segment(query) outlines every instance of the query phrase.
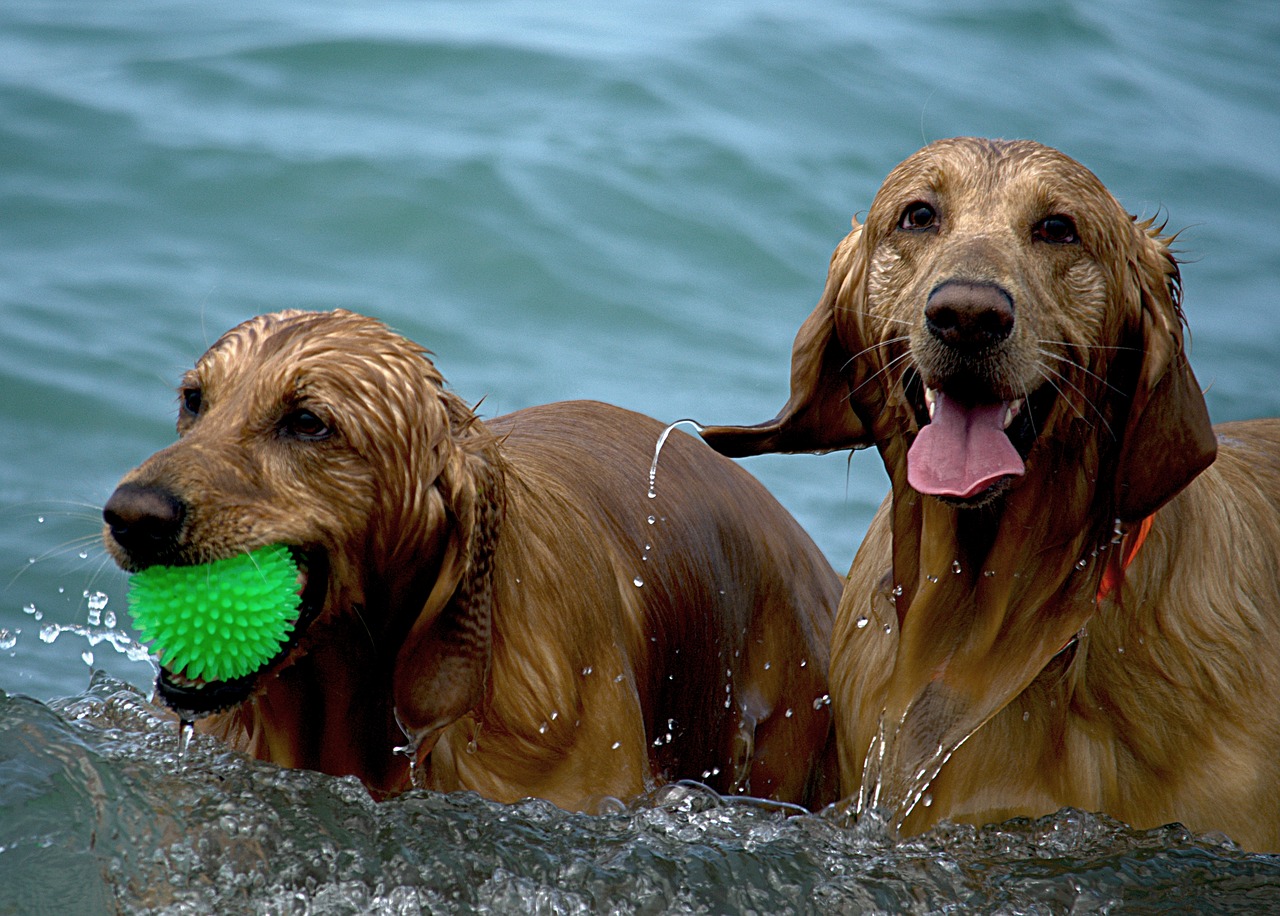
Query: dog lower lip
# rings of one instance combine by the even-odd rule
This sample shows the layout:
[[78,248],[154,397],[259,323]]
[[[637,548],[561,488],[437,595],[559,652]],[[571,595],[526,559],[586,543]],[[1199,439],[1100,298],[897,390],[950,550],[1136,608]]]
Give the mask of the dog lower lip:
[[237,706],[249,697],[256,677],[256,673],[232,680],[216,682],[191,682],[162,668],[156,680],[156,690],[165,703],[184,720],[193,721]]

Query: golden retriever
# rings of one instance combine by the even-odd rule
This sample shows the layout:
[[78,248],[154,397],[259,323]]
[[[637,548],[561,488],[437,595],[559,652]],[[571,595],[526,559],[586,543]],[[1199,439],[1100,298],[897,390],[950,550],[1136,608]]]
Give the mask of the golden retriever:
[[591,810],[609,796],[627,800],[664,781],[693,777],[724,793],[744,793],[812,806],[833,799],[837,780],[826,681],[830,628],[842,581],[793,518],[749,475],[687,434],[674,433],[662,451],[653,498],[648,498],[649,470],[662,424],[632,412],[587,400],[545,405],[483,423],[445,384],[424,350],[372,319],[349,312],[288,311],[247,320],[217,341],[181,382],[177,441],[126,475],[104,508],[106,546],[124,569],[203,563],[269,544],[287,544],[301,561],[303,605],[293,639],[260,672],[231,682],[202,683],[162,668],[157,693],[184,717],[263,760],[360,778],[378,798],[416,786],[445,791],[469,789],[500,802],[536,795],[569,809]]
[[1219,829],[1250,848],[1280,850],[1280,422],[1265,420],[1212,427],[1184,351],[1180,273],[1159,226],[1130,217],[1093,173],[1061,152],[1032,142],[961,138],[934,142],[892,169],[866,215],[834,252],[824,293],[794,343],[790,399],[776,419],[758,426],[709,428],[704,437],[727,455],[877,447],[893,485],[853,563],[834,628],[831,679],[843,791],[856,811],[880,806],[908,834],[945,819],[977,823],[1044,814],[1065,806],[1104,811],[1140,827],[1180,821],[1196,830]]

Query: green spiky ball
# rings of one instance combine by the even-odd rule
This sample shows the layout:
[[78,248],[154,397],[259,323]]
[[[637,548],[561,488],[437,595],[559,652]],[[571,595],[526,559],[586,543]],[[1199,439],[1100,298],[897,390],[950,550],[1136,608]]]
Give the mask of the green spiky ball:
[[300,601],[297,566],[286,546],[272,545],[226,559],[195,566],[153,566],[131,576],[128,608],[144,643],[160,656],[165,669],[192,679],[223,681],[242,677],[259,669],[276,655],[295,625]]

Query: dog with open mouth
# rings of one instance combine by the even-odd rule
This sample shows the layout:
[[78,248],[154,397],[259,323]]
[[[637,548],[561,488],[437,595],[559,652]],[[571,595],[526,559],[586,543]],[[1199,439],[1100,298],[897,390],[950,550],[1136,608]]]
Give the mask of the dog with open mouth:
[[230,681],[209,682],[163,667],[157,694],[183,717],[263,760],[359,778],[380,798],[417,786],[445,791],[470,789],[499,802],[535,795],[570,809],[591,810],[607,798],[629,799],[665,781],[692,777],[726,794],[744,793],[813,807],[835,797],[835,759],[826,683],[830,629],[842,581],[799,525],[750,475],[685,433],[673,432],[662,450],[652,491],[649,476],[662,423],[590,400],[550,404],[483,421],[449,389],[424,350],[375,320],[349,312],[287,311],[249,319],[220,338],[181,381],[177,440],[126,475],[104,507],[106,547],[125,570],[202,564],[276,544],[287,545],[298,565],[301,602],[291,638],[261,669]]
[[1280,537],[1280,421],[1263,420],[1212,426],[1185,353],[1180,271],[1160,226],[1130,216],[1091,171],[1061,152],[1033,142],[958,138],[931,143],[890,171],[866,215],[834,251],[823,297],[794,340],[790,398],[776,419],[753,427],[706,427],[704,438],[728,456],[877,447],[893,485],[852,564],[833,633],[831,680],[843,790],[853,810],[884,809],[906,833],[923,830],[943,819],[978,823],[1050,813],[1063,806],[1105,811],[1139,827],[1180,821],[1197,830],[1218,829],[1253,849],[1280,849]]

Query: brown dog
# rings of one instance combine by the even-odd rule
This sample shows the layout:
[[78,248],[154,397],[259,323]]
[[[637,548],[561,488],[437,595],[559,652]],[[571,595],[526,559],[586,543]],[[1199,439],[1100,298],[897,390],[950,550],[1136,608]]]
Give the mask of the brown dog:
[[216,342],[180,384],[179,440],[127,475],[104,508],[106,545],[124,569],[202,563],[277,542],[291,546],[306,573],[296,637],[262,671],[235,682],[201,683],[162,669],[158,693],[187,719],[213,713],[200,727],[279,765],[357,776],[379,797],[416,785],[441,790],[471,789],[498,801],[537,795],[570,809],[591,809],[601,797],[629,798],[664,780],[691,777],[719,789],[817,806],[835,796],[834,757],[825,681],[831,621],[842,583],[807,535],[752,477],[682,432],[672,435],[661,454],[654,497],[648,499],[649,471],[661,423],[596,402],[553,403],[484,423],[448,389],[423,350],[373,320],[352,313],[288,312],[249,319]]
[[858,809],[881,806],[909,833],[945,818],[979,823],[1073,807],[1105,811],[1141,827],[1179,820],[1196,829],[1219,829],[1250,848],[1280,849],[1280,422],[1267,420],[1210,428],[1201,392],[1184,356],[1179,271],[1159,228],[1130,217],[1091,172],[1062,153],[1031,142],[952,139],[927,146],[890,172],[865,218],[836,248],[823,297],[795,339],[790,399],[777,419],[757,427],[708,428],[705,438],[728,455],[878,447],[893,487],[855,559],[836,620],[831,677],[844,791]]

